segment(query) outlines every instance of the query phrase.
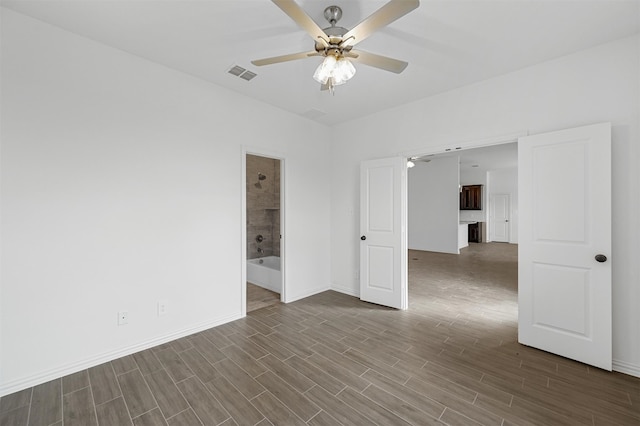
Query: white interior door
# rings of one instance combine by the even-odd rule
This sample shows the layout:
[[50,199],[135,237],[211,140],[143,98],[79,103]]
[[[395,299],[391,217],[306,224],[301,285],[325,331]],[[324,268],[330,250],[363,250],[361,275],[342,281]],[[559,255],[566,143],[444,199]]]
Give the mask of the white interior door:
[[519,189],[520,193],[519,252],[519,342],[608,370],[612,368],[611,305],[611,222],[611,123],[605,123],[520,138],[518,144]]
[[492,194],[490,197],[490,241],[501,242],[510,242],[510,196],[507,194]]
[[399,157],[361,162],[361,231],[360,254],[360,300],[400,309],[407,309],[408,300],[406,228],[407,218],[407,194],[406,159]]

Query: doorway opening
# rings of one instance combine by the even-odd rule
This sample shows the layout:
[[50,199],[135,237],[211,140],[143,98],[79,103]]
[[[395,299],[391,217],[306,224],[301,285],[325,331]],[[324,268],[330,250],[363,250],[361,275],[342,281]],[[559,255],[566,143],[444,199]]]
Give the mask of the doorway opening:
[[245,162],[245,206],[246,223],[245,232],[246,294],[245,312],[249,312],[279,303],[283,298],[282,249],[281,241],[282,231],[282,171],[282,160],[261,155],[246,153]]
[[[447,313],[468,319],[470,312],[482,314],[478,317],[488,319],[493,315],[502,320],[517,320],[517,162],[517,143],[509,141],[501,144],[442,153],[411,157],[413,165],[408,172],[408,262],[409,308],[423,306],[427,299],[439,300],[431,307],[440,309],[443,316]],[[475,202],[470,204],[465,190],[475,190]]]

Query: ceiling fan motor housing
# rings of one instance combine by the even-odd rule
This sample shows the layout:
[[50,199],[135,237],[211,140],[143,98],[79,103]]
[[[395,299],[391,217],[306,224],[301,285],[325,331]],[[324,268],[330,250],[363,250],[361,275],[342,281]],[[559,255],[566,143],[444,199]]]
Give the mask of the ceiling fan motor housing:
[[324,33],[328,36],[329,40],[324,40],[324,43],[318,40],[315,44],[315,50],[325,56],[331,54],[335,56],[341,56],[345,52],[351,51],[351,46],[340,46],[343,40],[343,36],[350,30],[335,25],[342,18],[342,9],[338,6],[329,6],[324,11],[324,17],[332,26],[323,29]]

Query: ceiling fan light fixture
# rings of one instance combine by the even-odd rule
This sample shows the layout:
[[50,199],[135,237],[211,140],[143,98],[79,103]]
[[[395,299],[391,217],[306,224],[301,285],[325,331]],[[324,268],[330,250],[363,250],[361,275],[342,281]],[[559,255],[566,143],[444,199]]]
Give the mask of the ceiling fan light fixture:
[[346,58],[342,56],[338,57],[331,55],[327,55],[322,63],[318,67],[314,73],[313,78],[318,82],[324,85],[330,82],[330,86],[337,86],[345,83],[355,75],[356,70],[352,63]]
[[313,78],[318,82],[322,84],[326,84],[328,80],[332,77],[332,74],[337,62],[336,57],[332,55],[328,55],[318,67],[314,73]]
[[348,59],[344,57],[340,57],[336,62],[332,75],[333,83],[334,85],[338,85],[343,84],[354,76],[356,72],[356,70],[352,63]]

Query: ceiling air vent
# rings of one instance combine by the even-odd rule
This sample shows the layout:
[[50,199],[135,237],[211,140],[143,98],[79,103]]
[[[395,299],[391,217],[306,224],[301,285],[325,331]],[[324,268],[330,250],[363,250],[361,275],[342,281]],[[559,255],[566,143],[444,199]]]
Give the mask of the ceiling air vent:
[[247,81],[249,81],[255,77],[257,76],[257,74],[253,72],[249,71],[244,68],[237,65],[236,65],[231,68],[227,72],[231,74]]
[[257,74],[253,72],[249,71],[246,71],[239,76],[242,79],[249,81],[255,77],[256,77]]

